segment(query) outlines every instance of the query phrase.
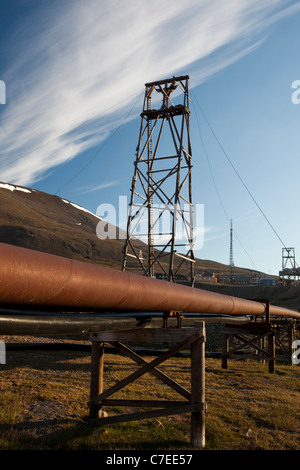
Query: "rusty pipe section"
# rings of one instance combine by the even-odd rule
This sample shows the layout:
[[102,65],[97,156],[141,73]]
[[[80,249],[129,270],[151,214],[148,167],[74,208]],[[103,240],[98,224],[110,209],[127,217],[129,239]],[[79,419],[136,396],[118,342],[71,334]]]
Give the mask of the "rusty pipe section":
[[[167,282],[154,279],[97,265],[82,262],[14,246],[0,243],[0,306],[7,307],[50,309],[78,311],[111,312],[157,312],[174,311],[190,313],[198,313],[234,315],[265,315],[265,304]],[[274,306],[270,306],[270,315],[295,318],[300,319],[300,313],[292,310]]]

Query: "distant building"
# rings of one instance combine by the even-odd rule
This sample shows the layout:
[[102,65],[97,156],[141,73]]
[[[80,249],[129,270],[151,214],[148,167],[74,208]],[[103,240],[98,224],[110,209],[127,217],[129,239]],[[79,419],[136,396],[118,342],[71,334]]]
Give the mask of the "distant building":
[[219,274],[218,273],[217,278],[218,283],[225,284],[245,285],[251,284],[252,281],[251,278],[245,275],[234,275],[232,276],[228,274]]
[[175,279],[178,281],[187,281],[188,279],[188,277],[187,276],[182,274],[177,274],[179,275],[175,275]]
[[233,281],[235,284],[245,285],[249,285],[251,282],[251,278],[247,276],[243,275],[237,275],[239,276],[235,276],[235,279],[234,277]]
[[[167,280],[168,278],[167,274],[163,273],[155,273],[154,277],[157,279],[163,280]],[[176,281],[187,281],[188,279],[188,277],[182,274],[180,274],[175,276]]]
[[157,279],[161,279],[165,280],[169,277],[164,273],[155,273],[154,277]]
[[195,282],[202,283],[216,284],[217,282],[217,278],[215,274],[216,273],[207,272],[207,271],[205,272],[195,273]]
[[223,283],[225,284],[230,283],[231,279],[231,276],[228,274],[217,274],[217,282],[219,283]]
[[274,277],[268,276],[269,277],[265,277],[258,279],[258,285],[271,286],[278,286],[279,284],[279,280]]

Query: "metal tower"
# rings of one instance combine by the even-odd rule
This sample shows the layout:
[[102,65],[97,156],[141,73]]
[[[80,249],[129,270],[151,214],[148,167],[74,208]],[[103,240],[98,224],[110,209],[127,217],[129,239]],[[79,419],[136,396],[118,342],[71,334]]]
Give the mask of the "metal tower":
[[295,248],[282,248],[282,270],[279,274],[283,279],[288,281],[295,280],[299,275],[300,274],[296,268],[295,252]]
[[[192,189],[191,173],[192,169],[192,153],[190,139],[189,112],[188,76],[181,76],[145,84],[145,90],[143,110],[141,114],[141,122],[131,190],[127,231],[122,270],[134,265],[139,266],[144,276],[159,277],[175,282],[182,276],[188,276],[190,283],[194,285],[194,251]],[[139,244],[142,240],[146,244],[144,248]],[[143,258],[143,252],[148,254]]]

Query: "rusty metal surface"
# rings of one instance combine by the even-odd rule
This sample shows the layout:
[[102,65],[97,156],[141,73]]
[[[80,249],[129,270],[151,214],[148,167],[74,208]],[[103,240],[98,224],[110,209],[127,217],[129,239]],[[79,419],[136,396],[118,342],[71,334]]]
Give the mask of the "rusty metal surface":
[[[263,303],[242,299],[133,274],[128,272],[123,272],[98,265],[91,264],[0,243],[0,302],[2,306],[67,310],[105,312],[121,311],[136,312],[155,312],[176,311],[181,312],[234,315],[264,315],[266,307]],[[300,319],[300,313],[292,310],[274,306],[270,306],[270,315],[295,318]]]

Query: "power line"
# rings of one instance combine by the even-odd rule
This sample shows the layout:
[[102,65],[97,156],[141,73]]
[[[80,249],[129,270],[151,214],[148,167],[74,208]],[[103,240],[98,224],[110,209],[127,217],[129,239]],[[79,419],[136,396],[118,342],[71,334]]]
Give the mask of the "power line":
[[284,243],[279,235],[271,223],[266,216],[254,197],[243,180],[234,166],[224,148],[215,133],[204,112],[199,103],[196,96],[193,93],[193,95],[198,106],[204,118],[212,133],[221,149],[231,166],[241,182],[244,187],[263,216],[277,237],[283,246],[285,249],[286,247]]
[[[199,121],[198,116],[196,111],[195,109],[195,113],[200,139],[207,162],[209,170],[215,189],[221,206],[228,222],[229,225],[230,223],[230,219],[225,208],[219,191],[213,174],[208,155],[203,139]],[[257,270],[257,268],[253,260],[243,245],[237,234],[233,228],[233,232],[239,243],[242,248],[250,260],[256,270]]]

